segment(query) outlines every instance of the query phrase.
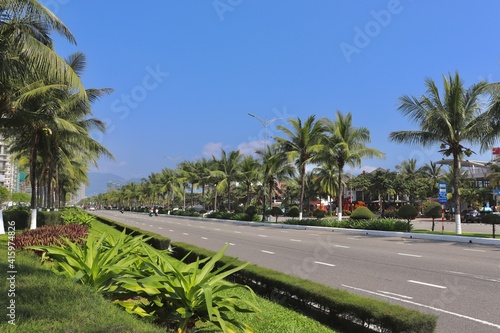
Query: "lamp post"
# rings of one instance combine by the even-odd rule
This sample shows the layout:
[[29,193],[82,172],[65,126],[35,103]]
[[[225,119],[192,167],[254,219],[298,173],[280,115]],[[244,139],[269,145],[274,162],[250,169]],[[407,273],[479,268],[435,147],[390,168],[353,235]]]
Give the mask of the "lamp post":
[[[265,150],[268,146],[267,141],[267,129],[270,124],[277,120],[283,119],[281,118],[275,118],[268,120],[267,119],[267,118],[263,119],[251,113],[248,113],[249,116],[255,118],[260,121],[264,128],[264,138]],[[266,213],[266,185],[267,179],[264,179],[263,184],[263,204],[262,221],[263,223],[266,219],[265,217]]]

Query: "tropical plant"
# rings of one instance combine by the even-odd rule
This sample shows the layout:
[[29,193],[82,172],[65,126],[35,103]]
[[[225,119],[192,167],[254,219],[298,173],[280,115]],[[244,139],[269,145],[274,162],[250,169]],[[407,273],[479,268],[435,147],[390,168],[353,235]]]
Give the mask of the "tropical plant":
[[223,148],[220,160],[216,160],[214,156],[214,160],[216,167],[216,169],[212,171],[212,176],[221,178],[217,185],[217,190],[222,191],[227,190],[228,210],[231,211],[231,188],[232,184],[240,178],[241,174],[241,161],[242,157],[240,152],[236,150],[229,152],[229,155]]
[[[129,312],[144,317],[152,317],[159,322],[167,323],[168,328],[173,328],[179,333],[191,333],[197,321],[210,321],[224,332],[234,332],[230,325],[249,331],[248,325],[234,319],[231,314],[238,312],[254,312],[258,310],[255,295],[249,287],[229,282],[224,279],[244,268],[247,264],[232,268],[231,262],[217,268],[216,267],[228,246],[227,243],[219,252],[212,257],[197,260],[189,264],[175,261],[164,253],[152,248],[148,249],[148,260],[144,261],[142,269],[127,276],[119,277],[115,279],[119,287],[115,291],[116,303],[121,305]],[[246,301],[230,293],[237,288],[243,288],[249,290],[255,301]],[[141,297],[135,300],[130,297]]]
[[275,138],[278,145],[278,151],[286,154],[288,160],[294,162],[299,173],[301,186],[299,212],[299,219],[302,219],[302,215],[304,204],[305,183],[306,173],[306,165],[317,160],[318,154],[323,147],[321,143],[324,128],[321,122],[317,121],[314,115],[307,118],[304,123],[298,116],[297,119],[289,119],[288,122],[291,126],[290,128],[280,125],[276,128],[286,134],[286,138],[278,137]]
[[276,220],[274,221],[277,223],[280,216],[284,215],[284,213],[282,209],[279,207],[275,206],[271,208],[269,213],[270,215],[275,217]]
[[500,224],[500,215],[495,213],[489,213],[491,214],[486,214],[482,219],[481,221],[486,224],[491,224],[492,226],[492,237],[494,238],[496,237],[495,232],[495,228],[496,224]]
[[497,119],[499,110],[497,98],[485,98],[490,92],[490,85],[484,80],[468,88],[464,87],[462,80],[457,72],[454,76],[443,77],[443,91],[440,92],[434,81],[429,78],[424,81],[428,91],[420,97],[410,96],[404,96],[400,98],[400,105],[398,109],[405,116],[416,122],[420,129],[407,131],[397,131],[390,133],[389,140],[394,142],[425,146],[440,145],[439,152],[446,156],[452,156],[453,162],[453,177],[452,181],[453,193],[453,203],[455,210],[456,233],[461,235],[460,206],[459,189],[460,185],[459,178],[461,167],[461,161],[464,156],[469,156],[474,153],[466,144],[472,145],[478,144],[482,152],[492,145],[500,133],[498,129],[498,122],[491,119]]
[[327,118],[323,120],[326,132],[324,147],[322,154],[324,160],[330,159],[334,161],[337,167],[338,175],[338,190],[337,194],[338,214],[338,220],[342,220],[342,201],[343,191],[342,176],[345,165],[356,166],[361,165],[362,158],[369,157],[375,157],[382,158],[386,155],[377,149],[367,147],[366,144],[370,142],[370,133],[368,129],[364,127],[353,127],[352,122],[352,116],[350,112],[344,115],[338,110],[334,121]]
[[138,248],[145,245],[143,236],[133,237],[126,235],[124,230],[117,239],[105,233],[90,232],[84,244],[80,245],[71,241],[67,238],[61,237],[63,241],[60,246],[30,246],[25,248],[37,251],[43,251],[42,261],[49,259],[53,262],[52,269],[56,274],[67,276],[75,281],[92,287],[101,292],[105,292],[110,288],[113,278],[121,274],[136,262],[140,258],[137,254]]

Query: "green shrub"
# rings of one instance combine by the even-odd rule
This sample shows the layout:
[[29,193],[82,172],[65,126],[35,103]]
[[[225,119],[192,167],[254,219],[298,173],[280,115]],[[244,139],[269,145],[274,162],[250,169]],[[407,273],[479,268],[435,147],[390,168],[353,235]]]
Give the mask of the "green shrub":
[[290,207],[286,215],[293,218],[299,217],[300,211],[298,207],[297,206],[294,206]]
[[317,218],[318,219],[324,218],[326,214],[327,213],[323,210],[321,209],[317,209],[313,212],[313,216]]
[[495,226],[496,224],[500,224],[500,215],[495,213],[489,213],[491,214],[486,214],[486,215],[482,217],[482,222],[487,224],[491,224],[492,226],[492,235],[494,239],[496,237],[495,232]]
[[411,228],[410,224],[411,220],[418,216],[418,212],[416,208],[412,205],[407,204],[400,207],[397,213],[398,217],[402,218],[407,220],[407,231],[410,232]]
[[64,223],[62,219],[62,213],[59,211],[39,211],[41,212],[37,212],[37,227],[39,227],[47,225],[61,225]]
[[251,205],[246,208],[245,213],[249,216],[253,218],[253,216],[257,214],[257,210],[256,206]]
[[442,216],[442,207],[440,203],[436,202],[428,202],[424,207],[424,216],[433,218],[432,219],[432,231],[434,231],[435,225],[435,218],[438,218]]
[[7,223],[10,221],[15,221],[16,230],[21,230],[26,229],[30,227],[30,213],[29,208],[17,206],[15,207],[3,210],[3,217],[5,230],[7,230]]
[[368,208],[364,206],[360,206],[354,210],[350,216],[350,219],[359,220],[366,220],[373,219],[375,216]]

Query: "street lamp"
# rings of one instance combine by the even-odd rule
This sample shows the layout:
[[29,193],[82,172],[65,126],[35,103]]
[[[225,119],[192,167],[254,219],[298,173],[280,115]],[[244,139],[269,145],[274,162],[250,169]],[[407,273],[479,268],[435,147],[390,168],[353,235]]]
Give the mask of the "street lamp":
[[[275,118],[268,120],[267,119],[267,118],[263,119],[251,113],[248,113],[249,116],[255,118],[260,121],[260,122],[264,127],[264,136],[265,150],[268,146],[267,141],[267,127],[272,123],[275,121],[282,119],[283,118]],[[266,207],[266,185],[267,179],[264,179],[263,184],[263,207],[262,222],[266,221],[265,220],[266,210],[265,205]]]

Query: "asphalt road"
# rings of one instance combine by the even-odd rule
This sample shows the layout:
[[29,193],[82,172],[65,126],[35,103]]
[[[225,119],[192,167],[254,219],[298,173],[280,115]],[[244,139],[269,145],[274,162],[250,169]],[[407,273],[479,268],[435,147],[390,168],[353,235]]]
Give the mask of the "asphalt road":
[[[324,230],[281,229],[260,224],[249,225],[230,222],[189,219],[170,216],[150,217],[146,214],[124,213],[113,211],[96,211],[95,214],[111,218],[119,222],[167,236],[174,242],[184,242],[217,252],[226,243],[230,244],[226,254],[262,266],[365,296],[378,299],[439,316],[437,332],[449,333],[464,332],[500,332],[500,246],[410,239],[357,235],[347,232]],[[474,225],[473,228],[484,228],[485,232],[491,232],[491,226]],[[429,221],[420,221],[422,227]],[[451,227],[444,230],[455,230],[452,223]]]

